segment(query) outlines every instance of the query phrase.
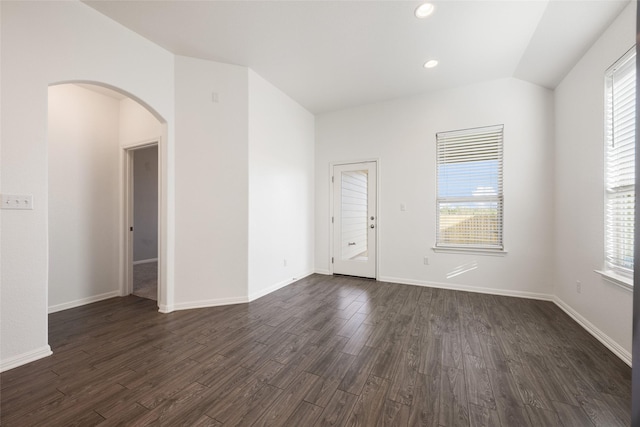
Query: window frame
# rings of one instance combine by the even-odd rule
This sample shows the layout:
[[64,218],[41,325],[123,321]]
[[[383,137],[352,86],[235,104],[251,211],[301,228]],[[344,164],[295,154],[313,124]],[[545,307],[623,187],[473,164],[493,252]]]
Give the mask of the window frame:
[[[489,126],[479,127],[436,133],[436,239],[433,250],[437,252],[466,253],[493,255],[505,255],[504,244],[504,193],[503,189],[504,163],[504,124],[498,124]],[[483,244],[470,241],[465,243],[446,241],[441,231],[441,209],[444,204],[469,203],[494,204],[498,212],[497,218],[498,222],[497,228],[498,238],[497,244]],[[497,177],[497,188],[495,194],[464,196],[447,196],[441,193],[441,167],[448,164],[471,163],[479,153],[478,149],[485,149],[488,147],[496,150],[496,158],[497,164],[494,172]],[[473,141],[474,149],[465,151],[463,162],[447,161],[447,156],[460,138]],[[498,141],[491,144],[487,143],[483,144],[482,140],[488,138],[496,138],[497,134]],[[451,185],[460,180],[463,173],[458,175],[450,174],[453,176]],[[452,146],[446,147],[447,141],[454,141]],[[493,159],[487,158],[481,155],[485,161]],[[475,188],[480,188],[482,182],[478,181],[479,185]]]
[[[633,239],[635,224],[635,219],[629,231],[627,225],[618,225],[622,221],[620,217],[624,215],[625,205],[628,213],[628,205],[621,196],[632,194],[635,204],[635,125],[632,125],[633,131],[632,136],[616,138],[615,131],[618,127],[617,121],[624,122],[630,114],[635,124],[635,115],[636,79],[632,77],[633,86],[625,89],[624,96],[632,96],[632,101],[627,100],[616,106],[614,97],[616,71],[624,70],[625,74],[619,80],[623,82],[636,72],[635,66],[636,50],[634,46],[618,59],[605,71],[604,80],[604,212],[604,271],[599,272],[606,278],[610,278],[629,286],[633,278],[633,259],[635,252]],[[630,162],[627,154],[619,154],[619,151],[614,151],[616,141],[621,141],[619,147],[632,147],[633,151]],[[631,240],[631,268],[619,261],[623,259],[625,250],[628,250],[628,240]],[[623,169],[630,165],[633,169],[633,179],[624,181],[624,175],[629,173]],[[616,239],[613,235],[620,236],[620,232],[624,233],[623,237]],[[620,116],[616,117],[616,108],[621,111]],[[625,112],[625,107],[633,110]],[[632,218],[634,214],[635,207],[631,213]]]

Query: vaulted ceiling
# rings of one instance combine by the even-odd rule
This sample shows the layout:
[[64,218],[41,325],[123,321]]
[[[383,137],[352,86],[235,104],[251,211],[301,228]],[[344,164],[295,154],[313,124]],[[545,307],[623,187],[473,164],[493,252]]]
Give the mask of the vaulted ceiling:
[[[422,2],[397,0],[383,1],[314,1],[308,0],[286,1],[139,1],[114,0],[110,1],[84,1],[91,7],[175,54],[250,67],[314,114],[497,78],[514,77],[553,89],[589,47],[628,4],[630,0],[472,0],[468,1],[448,0],[434,1],[436,12],[424,19],[415,18],[414,11]],[[422,64],[433,57],[439,61],[437,68],[425,69]]]

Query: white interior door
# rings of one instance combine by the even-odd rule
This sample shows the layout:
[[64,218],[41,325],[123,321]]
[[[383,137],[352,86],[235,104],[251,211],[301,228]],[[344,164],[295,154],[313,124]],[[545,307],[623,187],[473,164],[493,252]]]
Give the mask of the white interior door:
[[377,212],[376,189],[377,182],[376,162],[357,163],[337,165],[333,167],[333,242],[333,273],[372,278],[376,278],[376,256]]

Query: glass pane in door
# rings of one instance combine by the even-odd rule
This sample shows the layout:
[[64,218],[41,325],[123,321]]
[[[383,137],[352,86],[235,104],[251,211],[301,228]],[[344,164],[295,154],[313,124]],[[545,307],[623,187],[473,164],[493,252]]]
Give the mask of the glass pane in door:
[[368,241],[367,218],[368,196],[367,192],[368,184],[368,170],[361,170],[357,171],[342,171],[341,176],[341,260],[368,261]]

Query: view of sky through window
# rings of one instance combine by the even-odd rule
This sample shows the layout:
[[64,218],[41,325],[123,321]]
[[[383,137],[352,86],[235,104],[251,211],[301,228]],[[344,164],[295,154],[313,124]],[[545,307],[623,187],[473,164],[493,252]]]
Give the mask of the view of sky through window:
[[441,164],[438,168],[438,193],[440,198],[461,197],[489,196],[498,194],[498,160],[485,160],[479,161]]

